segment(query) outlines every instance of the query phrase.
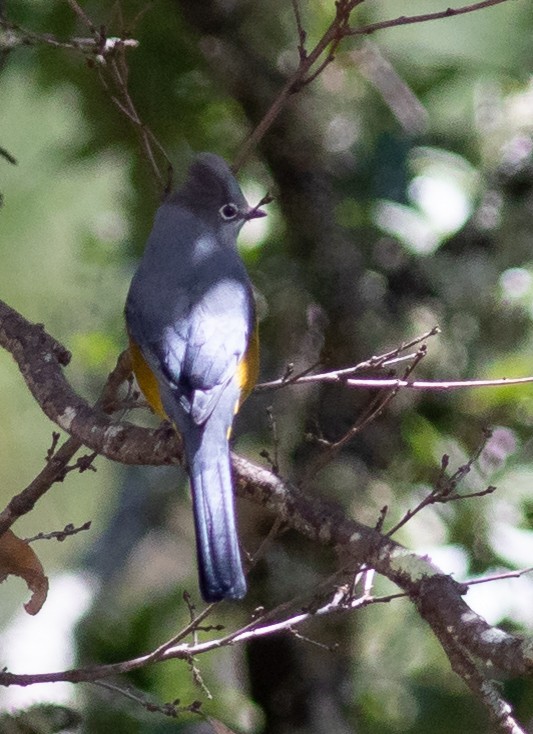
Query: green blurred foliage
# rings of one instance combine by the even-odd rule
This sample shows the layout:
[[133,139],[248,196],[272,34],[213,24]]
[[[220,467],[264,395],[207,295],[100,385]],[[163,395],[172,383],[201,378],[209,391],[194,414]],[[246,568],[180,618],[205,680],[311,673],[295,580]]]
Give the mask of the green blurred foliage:
[[63,706],[47,705],[36,705],[24,711],[20,711],[15,715],[6,714],[0,715],[0,734],[54,734],[68,730],[74,731],[81,724],[81,717],[77,712]]
[[[322,368],[344,367],[394,347],[439,323],[443,333],[428,342],[429,353],[415,375],[435,379],[521,377],[533,373],[533,272],[531,250],[533,184],[532,8],[519,0],[463,17],[385,30],[369,38],[348,40],[318,79],[293,100],[239,176],[252,202],[269,189],[278,195],[263,231],[243,231],[242,252],[258,290],[264,379],[282,376],[289,362],[300,370],[320,359]],[[0,75],[0,145],[19,160],[15,167],[0,157],[0,292],[3,299],[49,331],[74,354],[66,374],[80,393],[93,401],[125,343],[122,309],[131,274],[150,227],[159,194],[131,123],[113,105],[93,69],[76,52],[31,45],[15,49],[5,58]],[[157,702],[202,700],[205,711],[243,732],[475,733],[487,731],[486,717],[453,674],[439,646],[406,600],[372,607],[342,619],[313,620],[302,633],[339,649],[335,654],[296,640],[270,640],[260,648],[226,648],[197,661],[213,700],[195,683],[187,662],[171,662],[138,671],[128,681]],[[469,493],[497,483],[497,494],[427,510],[401,530],[399,540],[460,577],[531,564],[533,387],[526,385],[444,393],[405,392],[305,488],[339,503],[356,518],[373,525],[386,504],[391,525],[427,494],[446,452],[454,468],[468,460],[486,425],[497,427],[492,444],[462,487]],[[82,569],[92,605],[76,628],[76,649],[61,664],[110,662],[145,653],[176,633],[188,620],[184,588],[197,600],[193,536],[184,473],[140,468],[126,471],[98,458],[96,473],[71,474],[14,528],[23,536],[93,520],[91,532],[36,547],[54,587],[62,574]],[[166,148],[179,180],[193,150],[211,150],[232,159],[297,61],[295,25],[290,3],[160,1],[150,5],[132,32],[140,47],[128,52],[130,92],[141,117]],[[251,396],[237,422],[237,449],[257,460],[259,451],[273,443],[265,408],[274,405],[281,474],[300,479],[320,448],[307,434],[337,439],[354,423],[370,396],[329,386],[296,388]],[[3,504],[30,481],[42,466],[53,428],[33,401],[8,354],[0,358],[0,487]],[[229,631],[246,622],[254,607],[308,595],[335,566],[334,557],[288,532],[253,570],[246,602],[216,612]],[[87,686],[64,694],[82,713],[86,732],[205,731],[196,715],[169,720],[111,692]],[[525,579],[470,592],[467,600],[492,622],[531,633],[531,583]],[[66,38],[87,33],[63,0],[6,2],[8,18],[31,30]],[[115,5],[94,0],[82,4],[89,16],[118,36],[144,6],[140,1]],[[354,23],[443,9],[438,0],[416,3],[383,1],[359,7]],[[273,520],[243,502],[239,506],[244,547],[255,551]],[[309,48],[331,20],[332,1],[301,6]],[[12,580],[3,585],[0,623],[11,630],[26,590]],[[532,716],[530,681],[511,681],[505,690],[523,721]],[[34,661],[21,655],[16,672],[26,672]],[[375,591],[389,594],[392,585],[378,579]],[[20,705],[2,691],[7,706]]]

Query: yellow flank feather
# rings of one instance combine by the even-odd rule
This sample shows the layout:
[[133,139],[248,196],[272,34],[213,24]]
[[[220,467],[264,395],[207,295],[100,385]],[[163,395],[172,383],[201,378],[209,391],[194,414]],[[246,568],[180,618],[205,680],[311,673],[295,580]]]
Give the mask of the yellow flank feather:
[[259,343],[258,328],[256,324],[249,341],[248,347],[244,356],[237,367],[237,382],[241,391],[240,398],[236,407],[235,414],[251,392],[257,381],[259,370]]
[[130,339],[130,351],[133,370],[139,386],[147,401],[153,410],[164,419],[168,419],[162,404],[157,380],[152,371],[146,362],[139,347]]

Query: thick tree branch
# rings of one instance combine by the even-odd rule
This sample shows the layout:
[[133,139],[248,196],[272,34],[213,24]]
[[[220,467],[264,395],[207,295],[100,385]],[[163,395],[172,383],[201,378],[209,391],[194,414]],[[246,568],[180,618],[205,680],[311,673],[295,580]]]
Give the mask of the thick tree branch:
[[[31,511],[38,500],[51,488],[52,484],[62,481],[69,470],[73,468],[68,466],[69,462],[84,444],[72,435],[56,452],[55,447],[60,434],[55,434],[52,446],[48,453],[45,466],[27,487],[21,492],[13,497],[6,507],[0,514],[0,536],[4,533],[19,517]],[[100,399],[95,407],[101,407],[107,413],[113,412],[116,394],[120,386],[131,371],[128,353],[124,353],[119,357],[116,368],[110,373]],[[52,345],[66,360],[68,353],[59,345]],[[45,336],[42,330],[40,336]]]
[[[441,573],[428,559],[419,557],[373,529],[349,519],[338,509],[318,500],[312,500],[270,472],[234,455],[233,464],[239,493],[268,508],[286,523],[317,543],[340,547],[351,556],[356,567],[363,564],[376,569],[404,589],[440,640],[454,669],[486,705],[500,730],[517,734],[521,731],[495,688],[477,671],[474,658],[478,656],[511,673],[530,672],[533,665],[533,651],[531,643],[493,629],[469,609],[462,598],[467,589]],[[129,463],[161,464],[179,461],[181,456],[179,441],[167,426],[152,432],[124,422],[114,422],[102,413],[101,406],[91,407],[75,394],[60,369],[68,363],[69,354],[39,327],[29,323],[0,302],[0,343],[12,353],[32,393],[46,414],[72,436],[27,489],[12,501],[0,516],[0,532],[24,512],[59,478],[71,456],[83,444],[113,460]],[[305,48],[306,37],[296,1],[294,5],[299,37],[299,67],[283,88],[241,152],[236,168],[273,123],[289,97],[314,80],[333,59],[339,45],[346,36],[368,34],[380,29],[458,15],[501,3],[507,0],[486,0],[461,8],[423,15],[398,18],[353,29],[348,26],[351,11],[363,0],[340,0],[335,3],[337,15],[315,48],[309,54]],[[0,673],[0,683],[25,685],[42,680],[93,680],[162,659],[177,657],[189,660],[191,655],[229,643],[226,638],[215,642],[167,648],[163,656],[151,654],[126,663],[42,676],[22,676]],[[137,127],[153,168],[157,169],[150,147],[154,140],[137,115],[127,91],[127,75],[123,75],[118,53],[111,61],[112,77],[122,97],[112,99]],[[242,641],[255,634],[270,634],[277,626],[297,623],[299,617],[275,625],[259,626],[231,636],[231,642]],[[94,46],[106,40],[102,31],[97,30],[76,0],[68,0],[72,8],[95,36]],[[49,38],[35,36],[34,41],[84,50],[83,38],[68,45]],[[395,390],[401,387],[425,388],[408,381],[394,381],[388,385]],[[367,380],[364,387],[385,387],[382,381],[372,385]],[[346,380],[348,386],[360,386],[358,381]],[[449,389],[450,384],[441,383],[441,389]]]
[[0,344],[12,354],[29,389],[45,414],[61,428],[90,449],[113,460],[128,464],[147,464],[156,465],[172,463],[180,456],[180,445],[173,431],[166,425],[152,431],[143,429],[126,422],[115,422],[98,409],[93,408],[75,393],[63,374],[62,368],[70,362],[70,354],[43,330],[41,325],[32,324],[0,300]]
[[[408,594],[444,646],[460,647],[466,655],[492,661],[492,665],[515,675],[533,671],[533,643],[493,628],[471,610],[462,598],[468,589],[439,571],[428,559],[417,555],[376,530],[347,517],[340,508],[310,497],[269,471],[237,455],[232,455],[237,493],[268,509],[285,523],[316,543],[341,548],[344,556],[352,559],[354,568],[364,565],[386,576]],[[63,374],[62,367],[69,362],[69,353],[39,326],[32,324],[0,301],[0,344],[13,355],[30,390],[48,417],[70,433],[74,442],[81,443],[113,460],[126,463],[167,464],[179,460],[179,442],[167,425],[153,431],[122,422],[114,422],[96,408],[92,408],[74,393]],[[35,676],[21,677],[5,673],[0,676],[0,683],[25,685],[35,681]],[[107,666],[98,666],[96,678],[106,676]],[[62,680],[84,680],[67,671]],[[118,671],[112,666],[109,673]]]

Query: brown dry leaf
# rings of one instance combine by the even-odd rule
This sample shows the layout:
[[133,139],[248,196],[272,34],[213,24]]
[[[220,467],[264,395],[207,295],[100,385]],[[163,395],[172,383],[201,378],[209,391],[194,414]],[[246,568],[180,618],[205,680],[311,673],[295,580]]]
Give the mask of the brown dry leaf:
[[220,721],[211,717],[206,717],[213,730],[217,734],[235,734],[235,732],[229,728],[224,724]]
[[33,615],[38,614],[46,599],[48,591],[48,580],[44,573],[43,568],[36,554],[27,542],[17,537],[11,530],[7,530],[0,538],[0,582],[4,581],[8,575],[15,575],[24,579],[33,596],[24,606],[27,613]]

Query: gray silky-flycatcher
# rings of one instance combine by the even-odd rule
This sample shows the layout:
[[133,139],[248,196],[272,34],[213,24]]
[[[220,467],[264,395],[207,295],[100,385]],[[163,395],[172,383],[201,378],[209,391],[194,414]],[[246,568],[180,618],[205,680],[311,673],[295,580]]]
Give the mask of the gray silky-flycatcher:
[[251,284],[236,246],[237,235],[246,220],[266,215],[259,209],[250,207],[227,163],[215,154],[202,153],[195,158],[182,187],[166,199],[159,209],[141,261],[130,286],[125,311],[133,369],[140,388],[154,411],[172,422],[182,437],[192,492],[201,594],[206,601],[243,598],[246,590],[236,528],[229,441],[234,416],[257,380],[259,354],[254,299]]

